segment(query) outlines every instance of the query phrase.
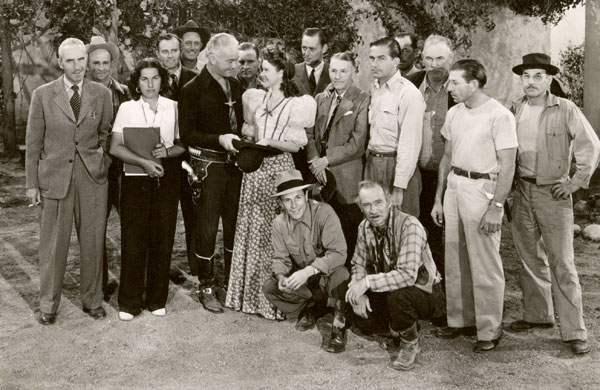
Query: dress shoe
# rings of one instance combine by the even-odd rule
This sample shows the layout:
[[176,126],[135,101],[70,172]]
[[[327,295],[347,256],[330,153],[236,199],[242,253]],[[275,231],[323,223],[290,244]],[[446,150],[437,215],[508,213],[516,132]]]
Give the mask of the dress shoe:
[[332,353],[340,353],[345,351],[345,343],[346,345],[345,336],[345,328],[339,328],[334,326],[330,335],[329,339],[327,343],[323,348],[326,351]]
[[131,314],[126,312],[120,311],[118,314],[118,318],[122,321],[130,321],[135,317]]
[[588,340],[570,340],[569,342],[571,349],[571,351],[575,354],[584,354],[590,352],[591,348],[587,341]]
[[295,329],[302,332],[306,331],[315,327],[316,323],[316,320],[313,312],[312,309],[306,309],[303,316],[298,320],[295,326]]
[[468,327],[459,328],[449,327],[439,328],[435,329],[434,334],[436,337],[444,339],[453,339],[461,335],[466,336],[476,336],[476,326],[470,326]]
[[56,319],[57,315],[56,313],[44,313],[42,312],[39,317],[38,322],[43,325],[50,325],[54,323]]
[[524,332],[529,330],[533,328],[542,328],[546,329],[551,328],[555,325],[552,323],[538,323],[530,322],[523,320],[517,320],[519,321],[515,321],[510,324],[509,329],[515,332]]
[[221,304],[216,297],[213,288],[203,288],[200,292],[199,299],[204,308],[209,311],[213,313],[223,313],[223,308]]
[[162,317],[166,316],[167,312],[166,313],[166,308],[161,308],[159,309],[154,310],[150,313],[153,314],[153,315],[158,317]]
[[490,351],[496,348],[500,341],[501,337],[498,338],[493,340],[486,341],[488,340],[478,340],[475,345],[473,351],[473,352],[478,353],[485,353]]
[[101,307],[93,309],[91,309],[84,307],[83,312],[87,314],[94,319],[101,319],[106,317],[106,313],[104,309]]

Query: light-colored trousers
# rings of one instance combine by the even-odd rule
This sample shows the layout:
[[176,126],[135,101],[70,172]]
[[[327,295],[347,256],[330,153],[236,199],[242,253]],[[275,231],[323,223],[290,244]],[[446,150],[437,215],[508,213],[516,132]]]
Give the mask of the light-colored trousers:
[[492,340],[501,336],[505,282],[502,263],[499,252],[501,232],[499,231],[488,236],[479,230],[479,225],[484,214],[488,207],[495,188],[495,182],[483,179],[476,180],[456,175],[450,171],[444,201],[445,235],[445,262],[447,313],[448,326],[453,327],[477,326],[477,340]]
[[74,219],[80,247],[80,291],[83,308],[94,309],[101,307],[102,301],[102,267],[106,221],[106,211],[108,183],[98,184],[90,177],[80,157],[76,155],[73,160],[74,167],[69,189],[66,196],[62,199],[43,198],[42,203],[39,254],[40,278],[40,311],[46,313],[55,313],[59,307],[73,223]]
[[552,185],[539,186],[521,179],[517,183],[514,197],[512,230],[514,243],[523,265],[521,276],[521,287],[523,295],[523,319],[528,322],[541,323],[554,323],[553,296],[559,316],[562,339],[565,341],[588,338],[583,318],[582,299],[581,289],[574,261],[573,238],[573,212],[571,199],[554,200],[551,191]]

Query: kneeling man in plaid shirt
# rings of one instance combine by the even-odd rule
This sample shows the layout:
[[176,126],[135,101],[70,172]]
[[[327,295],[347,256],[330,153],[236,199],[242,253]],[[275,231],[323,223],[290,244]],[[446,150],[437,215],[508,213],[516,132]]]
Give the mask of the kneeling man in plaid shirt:
[[352,322],[364,333],[370,334],[377,330],[377,326],[385,325],[400,345],[400,353],[392,364],[393,368],[401,370],[413,369],[415,360],[420,350],[418,338],[417,320],[436,320],[445,318],[445,302],[440,284],[441,277],[437,270],[427,243],[426,232],[417,218],[404,213],[398,208],[390,206],[390,192],[375,182],[364,181],[359,184],[358,204],[365,218],[360,224],[355,252],[352,261],[352,278],[345,298],[352,306],[357,318]]

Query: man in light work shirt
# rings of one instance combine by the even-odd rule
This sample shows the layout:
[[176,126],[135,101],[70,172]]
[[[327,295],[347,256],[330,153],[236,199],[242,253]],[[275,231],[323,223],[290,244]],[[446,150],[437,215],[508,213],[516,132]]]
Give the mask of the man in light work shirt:
[[328,352],[337,353],[345,350],[345,295],[350,274],[345,266],[347,250],[339,219],[330,205],[308,199],[306,190],[311,184],[304,184],[300,171],[293,169],[280,173],[276,179],[277,196],[280,201],[283,211],[273,222],[273,250],[272,269],[273,277],[264,283],[263,291],[267,299],[280,310],[292,318],[301,316],[296,325],[296,330],[305,331],[314,327],[316,323],[316,315],[315,306],[327,300],[334,308],[334,316],[330,338],[322,348]]
[[[571,194],[580,188],[587,188],[591,177],[598,164],[600,142],[592,127],[578,108],[569,100],[557,97],[549,92],[552,78],[560,70],[550,63],[550,56],[540,53],[533,53],[523,56],[523,63],[514,67],[513,72],[520,76],[525,95],[514,103],[513,109],[516,115],[518,141],[517,180],[513,206],[513,240],[523,265],[521,276],[521,286],[523,293],[523,319],[512,323],[509,328],[513,331],[522,332],[534,328],[551,328],[554,322],[553,295],[559,317],[562,339],[569,343],[573,353],[582,354],[590,351],[583,316],[581,288],[574,262],[573,235],[573,214]],[[573,155],[576,161],[576,170],[573,176],[568,177]]]
[[447,114],[441,133],[446,140],[444,155],[440,164],[435,204],[431,214],[438,225],[445,219],[446,228],[445,251],[445,266],[448,327],[436,330],[436,337],[449,339],[462,335],[478,334],[474,352],[483,353],[495,349],[501,339],[505,280],[500,255],[501,224],[503,215],[503,204],[510,190],[513,178],[517,144],[515,121],[511,112],[495,100],[487,96],[483,91],[487,78],[484,67],[477,60],[465,59],[454,64],[449,74],[448,91],[457,103]]
[[419,204],[421,212],[419,219],[427,231],[429,240],[429,245],[438,270],[444,275],[444,252],[443,229],[432,221],[430,213],[434,203],[438,180],[438,168],[444,152],[444,140],[440,132],[448,111],[455,103],[445,86],[450,68],[455,60],[451,42],[448,38],[437,35],[431,35],[426,39],[423,49],[423,62],[425,66],[425,70],[411,74],[405,77],[415,84],[425,99],[426,107],[423,122],[423,139],[419,159],[422,187]]
[[366,179],[378,182],[390,190],[392,206],[401,207],[403,212],[419,217],[419,197],[421,189],[421,180],[417,162],[422,142],[423,117],[425,109],[425,103],[422,95],[412,83],[401,76],[398,67],[400,60],[400,47],[397,41],[388,36],[371,43],[369,57],[375,82],[371,90],[371,104],[369,108],[370,137],[367,154],[367,161],[364,175]]
[[426,232],[417,219],[389,206],[390,192],[377,183],[369,181],[362,181],[359,186],[358,204],[366,218],[360,223],[356,249],[352,262],[352,278],[346,297],[357,317],[353,322],[361,331],[370,334],[382,327],[388,328],[395,340],[400,342],[400,353],[392,364],[393,369],[408,370],[412,369],[420,349],[419,345],[417,319],[436,321],[445,315],[443,294],[439,282],[440,278],[428,248]]

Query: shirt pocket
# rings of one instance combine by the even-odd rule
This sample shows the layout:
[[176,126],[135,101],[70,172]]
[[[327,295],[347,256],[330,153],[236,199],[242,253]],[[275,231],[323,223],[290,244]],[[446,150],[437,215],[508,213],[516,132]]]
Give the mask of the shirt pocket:
[[548,154],[550,160],[555,160],[565,161],[566,165],[566,160],[568,156],[569,148],[569,141],[567,132],[564,127],[551,126],[546,128],[546,143]]
[[398,127],[398,107],[390,102],[383,102],[377,113],[376,125],[381,128],[388,130],[395,133]]
[[302,256],[301,257],[301,252],[299,246],[295,244],[292,244],[288,242],[286,245],[291,258],[292,258],[293,262],[301,267],[302,267],[304,260]]

